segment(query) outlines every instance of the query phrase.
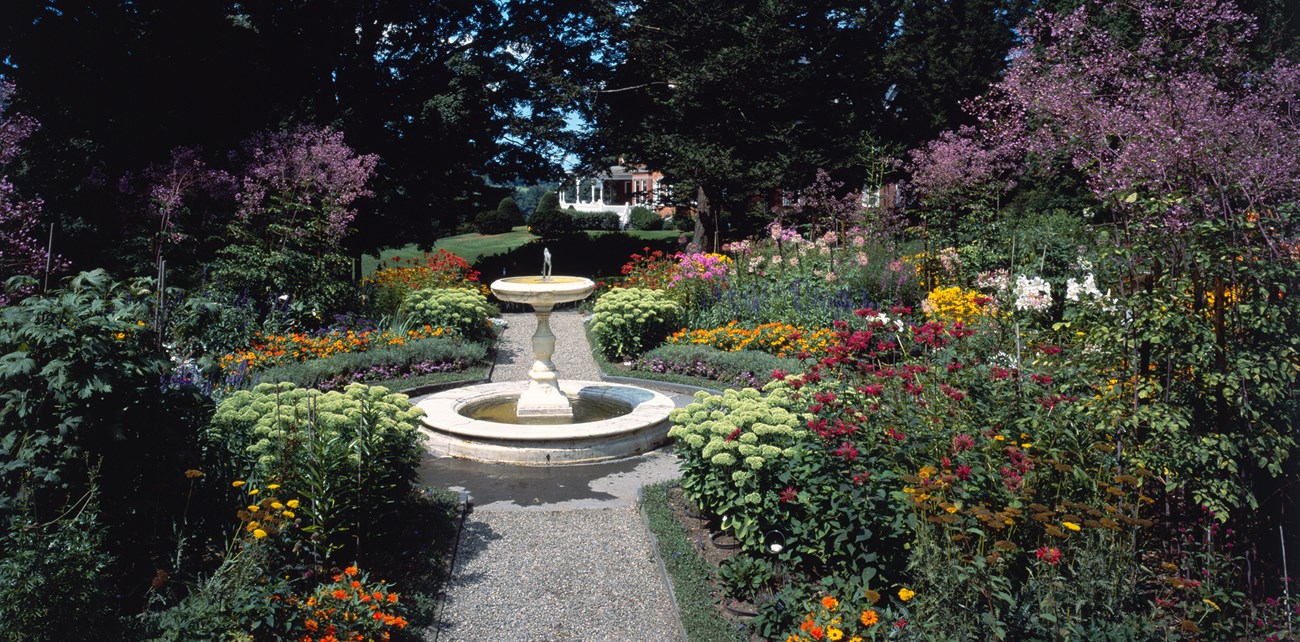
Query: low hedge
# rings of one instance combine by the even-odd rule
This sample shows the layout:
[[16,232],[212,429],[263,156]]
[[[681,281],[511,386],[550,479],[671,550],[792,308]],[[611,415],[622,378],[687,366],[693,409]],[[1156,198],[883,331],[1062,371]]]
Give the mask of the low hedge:
[[488,350],[485,344],[438,336],[397,345],[391,345],[362,352],[338,354],[324,359],[318,359],[271,368],[260,373],[255,379],[258,383],[279,382],[290,382],[304,388],[308,387],[326,390],[341,388],[352,382],[370,383],[415,377],[435,373],[459,372],[485,362]]
[[571,213],[571,216],[577,228],[583,230],[610,231],[620,231],[620,220],[617,212],[606,212],[581,212]]
[[671,375],[714,381],[728,386],[751,387],[760,387],[770,381],[773,371],[780,370],[790,373],[803,372],[805,365],[798,359],[777,357],[763,351],[745,350],[731,352],[719,350],[710,346],[695,344],[665,344],[646,352],[633,363],[632,369],[638,372]]

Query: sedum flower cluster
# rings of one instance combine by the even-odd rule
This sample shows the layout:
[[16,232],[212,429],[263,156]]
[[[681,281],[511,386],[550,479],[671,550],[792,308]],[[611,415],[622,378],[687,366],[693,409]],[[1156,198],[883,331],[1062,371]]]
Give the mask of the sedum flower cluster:
[[676,328],[683,311],[681,305],[666,295],[664,291],[641,288],[614,288],[600,296],[595,305],[591,330],[606,356],[619,357],[639,355],[646,350],[656,346]]
[[427,325],[453,328],[462,335],[473,340],[490,339],[493,331],[489,319],[499,312],[479,290],[467,288],[434,288],[417,290],[406,296],[399,308],[399,315],[413,325]]
[[737,539],[745,541],[768,503],[775,503],[775,482],[770,479],[780,468],[780,463],[794,455],[793,446],[808,433],[804,426],[807,419],[798,413],[792,390],[776,381],[765,387],[766,394],[755,389],[729,390],[720,395],[699,391],[692,403],[669,414],[672,424],[669,435],[675,442],[683,473],[682,488],[684,495],[706,511],[726,517]]
[[[215,413],[207,437],[210,442],[227,444],[239,459],[248,461],[252,470],[265,472],[254,476],[264,479],[276,478],[281,471],[266,470],[288,461],[307,439],[357,439],[362,430],[374,453],[381,444],[414,444],[416,427],[423,410],[410,404],[406,395],[390,393],[386,388],[361,384],[350,384],[342,391],[323,392],[283,382],[260,384],[250,391],[239,391],[225,399]],[[346,455],[354,466],[363,464],[356,448]]]

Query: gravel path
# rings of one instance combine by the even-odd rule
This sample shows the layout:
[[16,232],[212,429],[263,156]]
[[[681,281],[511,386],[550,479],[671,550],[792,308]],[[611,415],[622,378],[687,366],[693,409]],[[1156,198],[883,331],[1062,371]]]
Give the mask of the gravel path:
[[636,508],[565,511],[485,511],[472,513],[465,526],[441,619],[444,624],[437,640],[474,642],[490,640],[535,641],[604,640],[671,641],[682,640],[676,610],[654,557],[651,541]]
[[[684,639],[678,615],[650,536],[637,507],[630,501],[596,502],[601,508],[591,508],[592,501],[537,502],[521,495],[513,501],[496,501],[474,506],[465,521],[437,630],[428,638],[437,642],[622,640],[676,642]],[[552,358],[562,379],[600,380],[600,371],[591,356],[580,312],[568,310],[554,313],[549,323],[557,339],[557,354]],[[524,380],[533,361],[530,339],[536,326],[532,313],[504,315],[509,325],[499,341],[492,381]],[[560,475],[566,480],[582,471],[591,471],[593,485],[612,476],[603,467],[570,467]],[[655,467],[675,477],[674,464],[666,469],[662,461],[672,454],[652,453],[636,467]],[[496,467],[492,474],[528,478],[538,471]],[[532,496],[526,487],[517,491]]]
[[[564,310],[552,313],[549,323],[553,334],[557,337],[556,351],[552,359],[561,380],[584,380],[599,381],[601,373],[592,356],[586,335],[581,313],[575,310]],[[527,379],[528,372],[534,361],[531,345],[531,338],[536,328],[536,317],[531,312],[502,315],[509,324],[497,344],[498,351],[491,381],[522,381]]]

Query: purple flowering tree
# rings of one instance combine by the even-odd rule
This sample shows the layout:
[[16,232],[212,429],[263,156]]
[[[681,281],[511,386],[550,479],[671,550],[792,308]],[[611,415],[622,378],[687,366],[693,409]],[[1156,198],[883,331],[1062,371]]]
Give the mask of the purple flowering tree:
[[375,154],[359,155],[343,141],[343,133],[327,129],[298,128],[285,132],[260,133],[243,142],[242,159],[243,168],[238,182],[236,222],[230,229],[238,236],[261,245],[267,251],[295,248],[313,248],[333,251],[338,249],[356,215],[353,205],[359,198],[372,195],[367,186],[379,159]]
[[354,292],[349,279],[352,262],[344,253],[343,242],[356,215],[355,202],[371,194],[367,186],[376,166],[377,155],[361,155],[346,144],[340,131],[299,127],[288,131],[257,134],[245,141],[240,152],[230,157],[237,168],[234,183],[235,212],[226,232],[227,246],[218,250],[212,273],[226,290],[264,302],[285,301],[297,320],[309,324],[349,305]]
[[[1157,210],[1166,229],[1182,229],[1199,217],[1227,218],[1294,199],[1300,190],[1300,66],[1280,59],[1262,69],[1252,68],[1244,53],[1255,31],[1255,21],[1226,0],[1097,0],[1068,13],[1039,12],[1020,27],[1025,44],[1013,51],[1007,76],[969,106],[979,125],[947,134],[912,154],[915,187],[927,204],[936,205],[977,193],[996,194],[1014,187],[1016,175],[1032,165],[1042,168],[1071,166],[1084,176],[1092,193],[1125,222]],[[1167,206],[1152,209],[1130,195],[1162,199]],[[1131,29],[1109,29],[1116,24],[1130,25]]]
[[155,267],[162,259],[173,256],[181,246],[192,252],[207,239],[220,235],[219,225],[223,225],[220,209],[229,210],[228,202],[232,199],[234,179],[227,171],[210,167],[203,159],[201,150],[191,147],[174,148],[167,161],[153,165],[138,175],[127,174],[120,182],[120,189],[124,194],[141,199],[139,207],[145,214],[142,220],[148,226],[139,236],[148,240],[150,256]]
[[[47,261],[47,247],[41,240],[40,222],[42,206],[41,199],[21,199],[5,172],[6,167],[20,152],[20,144],[40,126],[34,119],[20,114],[6,113],[6,106],[14,89],[11,83],[0,83],[0,281],[19,275],[37,275],[45,270]],[[0,305],[9,305],[11,296],[0,286]],[[51,262],[51,268],[60,269],[66,267],[66,262],[55,256]],[[18,290],[18,294],[26,294],[30,288]]]

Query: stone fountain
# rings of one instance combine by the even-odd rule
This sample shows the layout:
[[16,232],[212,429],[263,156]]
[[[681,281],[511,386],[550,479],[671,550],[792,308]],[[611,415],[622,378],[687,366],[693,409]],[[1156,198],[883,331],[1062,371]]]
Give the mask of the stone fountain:
[[532,305],[537,325],[531,339],[534,360],[526,381],[493,383],[457,388],[433,395],[418,403],[425,412],[427,446],[437,453],[489,462],[534,465],[581,463],[630,456],[654,449],[666,440],[667,416],[674,406],[672,400],[660,393],[639,387],[590,381],[562,381],[552,360],[558,346],[549,322],[554,305],[586,299],[596,286],[589,278],[552,275],[550,250],[544,250],[542,275],[502,278],[489,285],[499,300]]

